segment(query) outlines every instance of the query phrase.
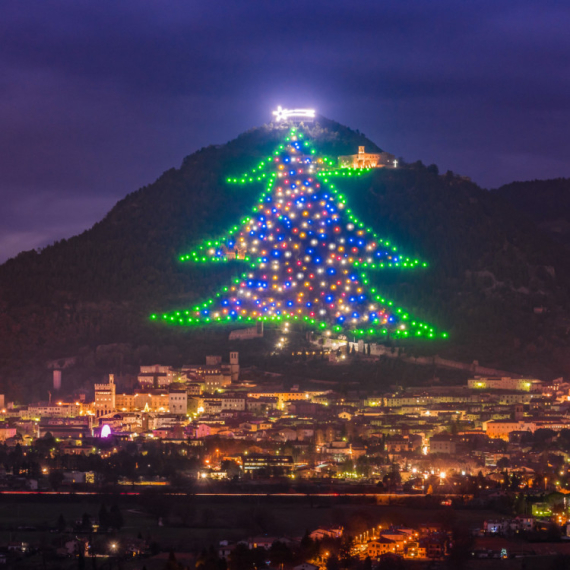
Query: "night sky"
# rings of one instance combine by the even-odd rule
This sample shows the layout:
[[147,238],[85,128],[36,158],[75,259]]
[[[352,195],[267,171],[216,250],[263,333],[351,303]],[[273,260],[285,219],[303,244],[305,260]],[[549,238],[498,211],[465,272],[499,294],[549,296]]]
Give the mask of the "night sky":
[[319,113],[365,133],[382,148],[409,161],[419,160],[468,176],[487,189],[515,180],[570,176],[570,56],[570,6],[565,2],[428,0],[368,1],[191,1],[59,1],[3,0],[0,6],[0,172],[2,205],[0,209],[0,262],[22,250],[40,247],[90,228],[123,196],[154,180],[166,169],[180,166],[183,157],[206,145],[226,142],[246,130],[269,121],[274,107],[314,107]]

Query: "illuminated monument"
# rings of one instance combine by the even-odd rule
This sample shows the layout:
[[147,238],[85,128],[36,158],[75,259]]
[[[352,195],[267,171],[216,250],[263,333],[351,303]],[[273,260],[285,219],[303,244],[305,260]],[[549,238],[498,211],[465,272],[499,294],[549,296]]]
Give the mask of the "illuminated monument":
[[[327,334],[346,332],[362,337],[387,338],[427,337],[431,338],[447,336],[388,300],[371,284],[369,271],[414,270],[428,265],[401,254],[390,241],[382,238],[360,221],[347,205],[347,198],[332,183],[333,178],[364,176],[373,169],[364,165],[344,168],[334,166],[336,160],[320,154],[302,128],[291,127],[272,155],[263,159],[249,172],[238,177],[228,178],[227,182],[235,184],[263,183],[265,188],[251,214],[243,218],[218,239],[205,241],[180,257],[181,261],[242,264],[246,268],[212,297],[195,306],[159,315],[151,315],[151,319],[174,325],[201,326],[214,323],[252,326],[257,323],[278,325],[299,323]],[[314,111],[305,109],[285,110],[280,108],[274,114],[279,122],[314,117]]]

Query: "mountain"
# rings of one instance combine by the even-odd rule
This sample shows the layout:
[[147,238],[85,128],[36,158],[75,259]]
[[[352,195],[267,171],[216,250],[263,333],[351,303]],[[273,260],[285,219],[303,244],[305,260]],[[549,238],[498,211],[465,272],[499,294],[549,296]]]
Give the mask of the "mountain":
[[[0,376],[4,390],[15,397],[43,395],[49,376],[45,361],[76,356],[76,385],[111,367],[121,370],[160,360],[187,360],[228,336],[225,330],[167,328],[148,321],[149,314],[188,306],[229,280],[236,267],[180,264],[177,257],[201,239],[217,237],[251,209],[262,186],[236,187],[225,182],[226,177],[243,173],[273,150],[284,135],[284,129],[268,125],[250,130],[226,144],[206,147],[184,159],[180,168],[168,170],[153,183],[124,197],[103,219],[86,232],[37,251],[24,252],[0,266]],[[551,376],[567,373],[565,354],[569,346],[570,312],[569,303],[570,267],[566,250],[500,197],[450,172],[440,176],[436,166],[401,162],[398,169],[379,169],[361,178],[338,182],[354,212],[381,235],[388,237],[406,253],[429,261],[429,269],[372,276],[381,291],[411,311],[450,333],[447,342],[413,344],[407,348],[413,353],[431,353],[515,371]],[[321,117],[307,132],[324,153],[334,156],[354,153],[360,144],[373,151],[380,148],[360,133]]]
[[545,180],[535,180],[524,182],[514,182],[500,187],[492,192],[511,204],[518,210],[528,216],[542,229],[557,241],[570,247],[570,179],[566,178]]

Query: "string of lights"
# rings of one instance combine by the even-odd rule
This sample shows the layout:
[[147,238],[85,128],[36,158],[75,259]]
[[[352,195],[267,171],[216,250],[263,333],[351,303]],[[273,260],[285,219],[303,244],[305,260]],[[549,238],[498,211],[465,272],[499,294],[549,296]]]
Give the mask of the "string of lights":
[[235,260],[246,264],[249,268],[213,297],[191,309],[151,315],[151,319],[179,325],[201,325],[210,323],[299,321],[329,333],[339,333],[349,330],[354,334],[399,337],[446,337],[446,333],[437,333],[433,327],[411,317],[408,313],[380,295],[371,285],[364,269],[378,269],[427,267],[427,263],[401,255],[396,247],[365,226],[346,205],[346,197],[330,182],[331,178],[363,175],[371,169],[335,168],[333,159],[319,156],[302,132],[294,127],[272,155],[263,160],[247,174],[226,180],[234,185],[266,181],[266,187],[250,215],[228,230],[221,239],[206,241],[190,252],[181,256],[180,261],[207,262],[226,262]]

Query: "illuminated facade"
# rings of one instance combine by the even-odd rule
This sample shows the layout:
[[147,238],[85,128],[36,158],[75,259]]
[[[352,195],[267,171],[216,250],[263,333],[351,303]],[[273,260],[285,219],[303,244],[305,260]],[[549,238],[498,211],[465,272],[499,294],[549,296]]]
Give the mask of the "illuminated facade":
[[99,417],[99,416],[114,412],[116,408],[116,387],[114,381],[114,375],[110,374],[109,377],[109,382],[106,384],[95,384],[95,399],[93,407],[96,416]]
[[290,474],[294,467],[294,462],[292,456],[268,455],[258,455],[252,454],[242,456],[242,463],[245,474],[253,475],[257,474],[261,475],[282,476]]
[[387,167],[395,167],[397,163],[394,155],[386,152],[372,153],[365,153],[365,146],[359,146],[357,154],[343,156],[339,156],[338,159],[339,166],[343,168],[350,168],[361,169]]
[[482,390],[508,390],[529,392],[539,390],[543,384],[540,380],[525,378],[499,377],[482,377],[476,376],[476,377],[468,380],[468,388]]
[[383,537],[373,540],[369,541],[367,547],[367,553],[370,558],[375,559],[384,554],[388,553],[392,553],[396,552],[397,548],[397,544],[393,540]]
[[536,424],[532,422],[508,420],[491,420],[489,421],[483,422],[483,428],[489,438],[496,438],[508,441],[509,439],[509,433],[517,431],[523,431],[534,432],[536,429]]
[[171,390],[169,393],[169,412],[177,414],[186,414],[188,406],[188,394],[186,390]]

